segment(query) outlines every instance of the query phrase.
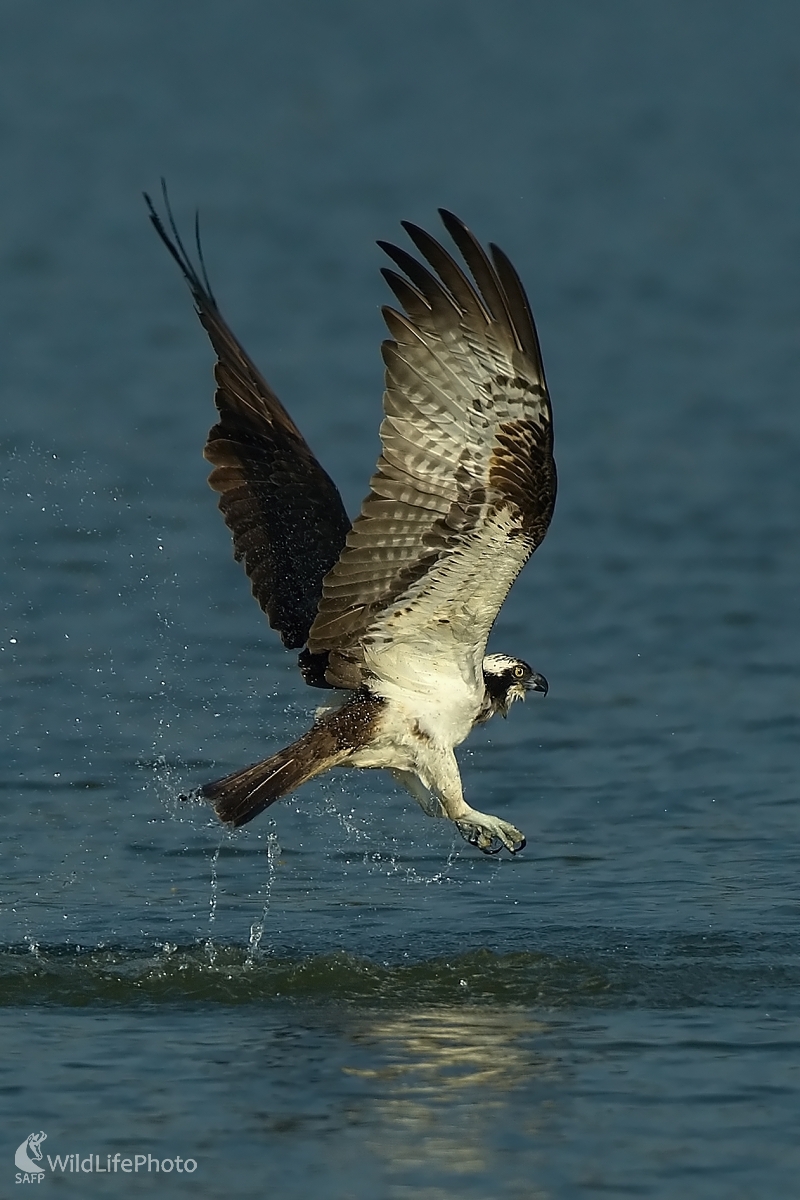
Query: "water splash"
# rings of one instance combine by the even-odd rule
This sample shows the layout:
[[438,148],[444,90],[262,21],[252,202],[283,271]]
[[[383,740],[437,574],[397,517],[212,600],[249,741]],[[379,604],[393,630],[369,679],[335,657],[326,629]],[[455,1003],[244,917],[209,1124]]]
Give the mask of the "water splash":
[[205,945],[209,965],[213,966],[216,962],[217,952],[213,939],[213,929],[216,918],[219,891],[218,882],[218,866],[220,853],[224,839],[224,834],[219,842],[211,860],[211,882],[209,902],[208,933]]
[[[464,855],[465,844],[460,836],[454,832],[446,859],[442,866],[428,873],[407,861],[410,848],[420,849],[420,833],[410,830],[405,837],[393,835],[386,824],[378,819],[376,808],[367,808],[362,816],[354,807],[342,803],[346,795],[344,787],[340,798],[329,787],[322,795],[322,811],[327,816],[335,817],[367,869],[368,873],[403,879],[406,883],[426,886],[446,884],[463,884],[468,876],[471,882],[486,883],[498,877],[502,867],[502,860],[498,857],[481,856],[476,860],[473,854]],[[425,837],[427,818],[419,825],[426,850],[437,857],[443,848]],[[439,821],[439,828],[448,825],[448,821]],[[378,843],[381,849],[372,849]]]
[[40,943],[31,935],[25,935],[24,940],[28,948],[28,952],[37,959],[41,959],[42,955],[41,954]]
[[253,959],[245,946],[216,945],[213,966],[203,944],[82,948],[42,944],[32,953],[31,943],[0,947],[0,1010],[10,1006],[111,1004],[116,1005],[218,1003],[225,1005],[283,1003],[291,1000],[419,1012],[420,1006],[438,1004],[472,1010],[485,1005],[534,1006],[538,1009],[639,1007],[661,1009],[728,1004],[792,1005],[800,984],[795,941],[791,936],[721,934],[692,938],[681,932],[644,936],[613,931],[582,925],[554,931],[555,944],[548,949],[520,948],[498,952],[489,949],[449,950],[386,959],[384,946],[379,948],[380,960],[348,953],[262,953]]
[[245,965],[251,968],[259,951],[270,906],[272,889],[275,877],[277,861],[281,852],[274,821],[270,821],[271,827],[267,836],[266,854],[267,858],[267,877],[262,889],[263,905],[261,917],[250,926],[249,941]]
[[431,1003],[463,1004],[498,1003],[515,1005],[521,1002],[578,1003],[588,995],[596,999],[610,989],[607,977],[593,964],[573,964],[547,955],[527,953],[498,956],[485,949],[458,956],[397,963],[378,962],[344,952],[293,957],[262,954],[253,959],[243,946],[215,945],[213,963],[208,957],[208,945],[182,946],[167,942],[151,948],[117,947],[113,948],[43,947],[35,958],[27,948],[0,947],[0,1009],[35,1004],[63,1005],[169,1003],[261,1004],[295,999],[310,1002],[412,1008]]
[[[355,808],[351,806],[347,811],[340,806],[340,802],[327,788],[323,796],[323,812],[327,815],[334,816],[349,839],[358,842],[370,842],[372,839],[370,826],[368,822],[357,816]],[[344,799],[344,790],[341,798]]]
[[401,862],[398,853],[374,852],[364,852],[363,861],[370,873],[377,872],[387,877],[401,878],[407,883],[427,886],[445,884],[456,884],[464,882],[452,873],[453,866],[460,858],[460,848],[453,842],[444,866],[430,874],[423,873],[412,864]]

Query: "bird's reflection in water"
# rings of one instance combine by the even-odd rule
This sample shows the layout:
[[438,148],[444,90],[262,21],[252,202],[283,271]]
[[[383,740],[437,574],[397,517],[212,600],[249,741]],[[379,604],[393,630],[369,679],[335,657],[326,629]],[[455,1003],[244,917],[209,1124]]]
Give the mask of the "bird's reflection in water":
[[[414,1196],[447,1197],[458,1193],[447,1187],[447,1179],[492,1172],[500,1154],[516,1156],[536,1131],[530,1120],[530,1094],[526,1097],[524,1131],[514,1119],[514,1093],[542,1083],[542,1103],[546,1104],[555,1070],[552,1060],[535,1050],[534,1040],[548,1029],[522,1009],[438,1006],[400,1014],[374,1014],[361,1024],[353,1039],[384,1060],[382,1065],[366,1069],[345,1066],[345,1073],[362,1079],[370,1096],[369,1116],[371,1148],[396,1178],[420,1171],[430,1186],[414,1184]],[[526,1198],[539,1195],[529,1174],[523,1181]]]

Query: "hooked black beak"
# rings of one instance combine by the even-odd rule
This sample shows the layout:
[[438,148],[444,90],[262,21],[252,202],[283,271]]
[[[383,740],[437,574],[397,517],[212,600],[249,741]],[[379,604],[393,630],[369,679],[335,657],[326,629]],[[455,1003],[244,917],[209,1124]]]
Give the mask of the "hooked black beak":
[[537,672],[533,672],[530,678],[525,685],[526,691],[535,691],[543,693],[545,696],[548,692],[549,686],[545,677]]

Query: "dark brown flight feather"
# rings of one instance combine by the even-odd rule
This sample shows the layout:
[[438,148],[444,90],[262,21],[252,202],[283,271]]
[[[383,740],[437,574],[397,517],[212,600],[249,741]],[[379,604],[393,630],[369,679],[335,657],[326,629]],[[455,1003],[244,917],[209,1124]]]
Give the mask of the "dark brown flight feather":
[[[204,455],[213,466],[208,481],[220,495],[219,506],[233,535],[235,558],[243,563],[252,586],[253,594],[288,648],[304,647],[318,608],[323,578],[338,558],[350,526],[339,492],[308,446],[293,421],[222,318],[207,280],[199,240],[196,236],[201,275],[194,266],[180,239],[164,188],[163,196],[169,233],[149,197],[145,196],[153,226],[179,267],[190,288],[199,317],[217,355],[215,401],[221,420],[210,429]],[[321,668],[305,655],[308,680],[327,687]]]

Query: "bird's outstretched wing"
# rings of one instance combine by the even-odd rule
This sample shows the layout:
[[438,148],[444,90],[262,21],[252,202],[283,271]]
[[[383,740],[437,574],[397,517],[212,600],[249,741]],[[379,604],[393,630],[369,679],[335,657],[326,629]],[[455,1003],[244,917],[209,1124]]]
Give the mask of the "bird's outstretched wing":
[[536,331],[522,284],[505,254],[492,244],[490,258],[461,220],[440,209],[442,220],[465,260],[473,280],[432,236],[408,222],[403,226],[433,271],[399,247],[379,243],[407,278],[387,268],[383,273],[406,313],[383,309],[392,339],[383,343],[386,378],[381,454],[369,494],[348,536],[341,557],[323,581],[323,597],[307,643],[312,654],[328,653],[327,681],[334,686],[354,688],[375,674],[410,679],[411,660],[445,666],[453,662],[462,676],[477,679],[489,631],[514,579],[546,533],[554,507],[556,488],[550,405]]
[[206,276],[200,245],[197,237],[199,273],[190,259],[178,234],[165,191],[164,202],[169,233],[149,197],[145,196],[154,227],[181,270],[191,290],[197,313],[217,355],[215,403],[221,420],[211,428],[203,454],[213,466],[208,482],[220,495],[219,506],[232,533],[236,560],[243,561],[255,597],[288,648],[304,647],[321,596],[322,582],[343,548],[350,523],[337,488],[316,459],[297,427],[222,318]]

